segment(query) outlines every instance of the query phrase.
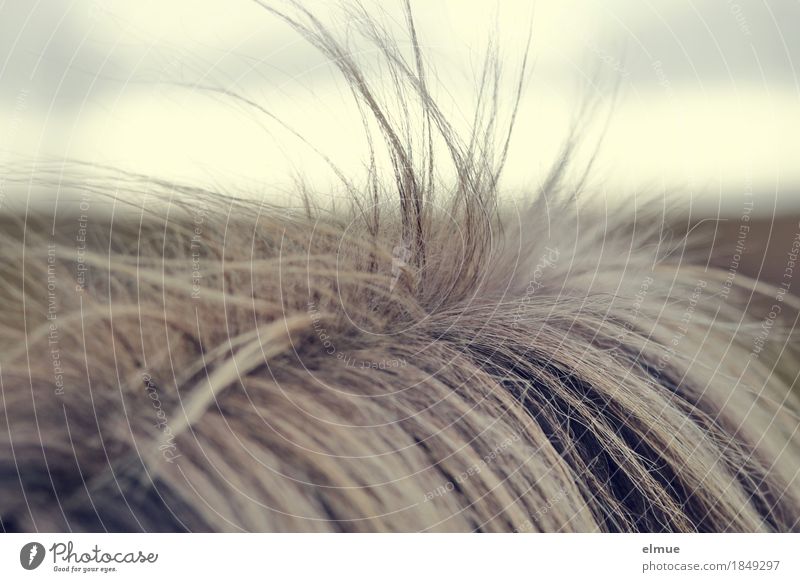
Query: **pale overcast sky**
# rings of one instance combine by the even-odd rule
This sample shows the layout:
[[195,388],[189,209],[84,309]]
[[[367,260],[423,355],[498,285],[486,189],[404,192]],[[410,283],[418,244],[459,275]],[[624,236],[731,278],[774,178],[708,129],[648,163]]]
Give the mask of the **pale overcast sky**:
[[[748,188],[792,206],[800,189],[800,0],[661,0],[558,0],[491,2],[428,0],[414,3],[421,36],[434,72],[452,98],[454,116],[467,116],[473,97],[474,75],[489,37],[498,39],[509,78],[509,98],[530,22],[533,28],[533,73],[527,88],[504,183],[513,193],[535,190],[556,153],[582,95],[594,95],[604,104],[616,79],[620,81],[620,93],[592,183],[609,196],[632,189],[678,187],[691,197],[703,192],[735,198]],[[246,0],[72,1],[0,0],[0,160],[7,163],[17,156],[81,158],[174,178],[218,184],[258,196],[277,192],[298,172],[319,186],[333,179],[322,162],[256,114],[205,92],[168,88],[160,80],[213,83],[250,96],[291,124],[348,171],[361,171],[364,146],[348,96],[320,55],[260,7]],[[325,16],[331,3],[308,2]],[[380,3],[390,14],[400,14],[392,1]],[[599,74],[604,83],[598,87],[590,83]],[[584,155],[592,148],[591,131]]]

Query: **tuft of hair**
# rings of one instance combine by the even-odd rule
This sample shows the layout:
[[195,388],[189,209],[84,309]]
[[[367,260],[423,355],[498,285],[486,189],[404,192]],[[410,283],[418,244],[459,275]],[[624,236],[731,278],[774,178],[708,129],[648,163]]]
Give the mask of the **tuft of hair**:
[[[796,381],[798,301],[786,293],[775,310],[776,288],[709,265],[698,232],[672,239],[666,233],[675,216],[638,197],[609,209],[586,203],[568,183],[566,163],[558,164],[542,192],[523,207],[498,202],[498,186],[514,120],[499,131],[500,72],[497,56],[487,58],[475,121],[466,135],[451,126],[430,91],[411,10],[405,6],[408,51],[358,5],[348,8],[349,33],[372,43],[391,82],[375,86],[346,44],[300,3],[282,11],[265,6],[330,58],[351,86],[373,146],[391,160],[391,180],[382,180],[373,156],[366,186],[342,174],[352,204],[324,210],[308,195],[302,212],[128,174],[116,173],[111,206],[101,207],[110,179],[88,171],[40,170],[39,183],[74,189],[95,212],[6,214],[0,244],[0,518],[5,531],[784,531],[797,530],[800,517],[800,446]],[[440,181],[444,167],[454,178]]]

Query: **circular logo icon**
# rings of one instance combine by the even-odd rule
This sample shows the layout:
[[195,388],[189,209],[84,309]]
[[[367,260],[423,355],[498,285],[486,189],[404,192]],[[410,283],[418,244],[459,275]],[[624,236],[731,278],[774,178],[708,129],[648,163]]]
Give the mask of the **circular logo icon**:
[[37,542],[30,542],[23,546],[20,552],[20,562],[23,568],[27,570],[32,570],[41,565],[45,557],[45,549],[43,545]]

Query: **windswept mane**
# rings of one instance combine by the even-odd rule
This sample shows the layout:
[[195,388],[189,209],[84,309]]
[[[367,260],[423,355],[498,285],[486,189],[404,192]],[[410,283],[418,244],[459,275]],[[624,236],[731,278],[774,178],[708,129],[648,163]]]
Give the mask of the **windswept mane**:
[[[570,180],[569,146],[545,183],[523,206],[497,196],[528,60],[525,54],[510,96],[502,94],[499,57],[488,51],[475,118],[466,135],[454,129],[434,97],[409,3],[405,3],[407,42],[402,44],[358,3],[343,9],[350,28],[339,36],[299,2],[284,9],[263,5],[328,57],[351,86],[372,149],[365,181],[338,172],[353,201],[347,208],[322,209],[309,194],[301,211],[120,172],[40,170],[39,181],[75,193],[75,213],[7,215],[0,239],[0,518],[5,531],[791,531],[800,528],[800,443],[795,372],[785,364],[798,361],[798,299],[766,284],[708,265],[701,228],[677,238],[666,228],[678,214],[641,196],[605,209],[579,195],[584,179]],[[369,43],[380,57],[384,76],[371,79],[345,41],[349,34]],[[497,119],[502,100],[513,103],[505,126]],[[381,175],[376,156],[390,159],[390,176]],[[265,106],[228,92],[268,116]]]

